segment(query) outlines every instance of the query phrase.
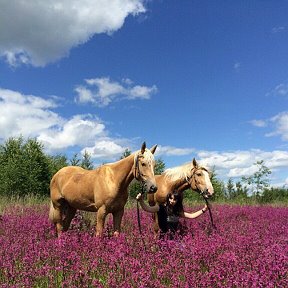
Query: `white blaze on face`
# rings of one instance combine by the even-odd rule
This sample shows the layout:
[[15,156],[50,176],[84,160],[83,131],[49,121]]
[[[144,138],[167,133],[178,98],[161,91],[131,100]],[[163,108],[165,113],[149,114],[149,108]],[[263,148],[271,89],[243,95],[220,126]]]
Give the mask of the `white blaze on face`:
[[206,186],[208,190],[209,195],[213,195],[214,191],[214,189],[210,180],[209,173],[207,171],[203,171],[205,179]]

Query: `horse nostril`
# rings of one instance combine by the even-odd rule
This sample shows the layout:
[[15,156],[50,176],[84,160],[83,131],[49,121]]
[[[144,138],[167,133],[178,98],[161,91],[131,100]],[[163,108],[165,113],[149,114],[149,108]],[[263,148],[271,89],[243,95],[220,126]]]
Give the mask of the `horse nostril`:
[[155,193],[157,190],[157,186],[153,185],[151,185],[150,190],[150,192]]

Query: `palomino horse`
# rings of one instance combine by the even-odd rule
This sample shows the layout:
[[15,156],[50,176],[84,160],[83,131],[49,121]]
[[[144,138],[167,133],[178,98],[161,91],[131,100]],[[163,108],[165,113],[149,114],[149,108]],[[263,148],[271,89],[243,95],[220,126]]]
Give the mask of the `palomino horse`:
[[[166,200],[168,193],[177,190],[178,193],[181,193],[187,189],[191,188],[193,190],[201,194],[205,197],[208,198],[213,195],[214,191],[212,184],[210,180],[209,173],[207,169],[203,167],[198,165],[197,160],[196,162],[195,157],[192,162],[187,163],[177,167],[171,168],[166,170],[160,175],[155,175],[158,191],[154,194],[148,194],[148,201],[150,206],[154,206],[156,203],[160,204],[164,204]],[[158,223],[157,214],[155,214],[154,220],[154,231],[158,232],[159,228]]]
[[148,150],[144,141],[140,150],[117,162],[103,165],[94,170],[86,170],[80,167],[74,166],[65,167],[59,170],[53,177],[50,184],[50,188],[51,202],[49,216],[50,220],[55,224],[58,236],[63,231],[67,231],[77,209],[93,212],[97,212],[96,236],[103,235],[105,220],[108,213],[112,213],[113,217],[114,235],[118,235],[120,231],[121,222],[124,211],[124,207],[128,198],[128,186],[134,177],[143,183],[148,193],[155,193],[157,189],[154,173],[154,155],[157,145]]

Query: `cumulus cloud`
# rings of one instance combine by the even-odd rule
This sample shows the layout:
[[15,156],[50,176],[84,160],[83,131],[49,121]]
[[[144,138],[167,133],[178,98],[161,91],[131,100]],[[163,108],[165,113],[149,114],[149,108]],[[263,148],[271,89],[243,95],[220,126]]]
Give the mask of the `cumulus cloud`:
[[108,138],[98,141],[96,141],[94,145],[91,147],[87,147],[81,150],[82,155],[85,151],[89,153],[91,157],[95,159],[99,158],[100,159],[115,160],[115,158],[119,158],[120,155],[124,152],[126,148],[121,145],[117,144],[114,140]]
[[137,15],[145,12],[145,8],[143,4],[144,0],[89,0],[79,1],[75,0],[41,1],[29,1],[12,0],[8,1],[1,1],[0,18],[0,54],[11,66],[15,66],[23,64],[30,64],[34,66],[44,66],[48,63],[53,62],[69,54],[70,49],[86,42],[95,34],[104,33],[110,34],[121,28],[124,23],[125,19],[128,15]]
[[102,107],[109,105],[113,101],[121,99],[127,99],[131,100],[138,99],[150,99],[151,95],[157,92],[157,87],[154,85],[150,87],[147,86],[133,85],[133,81],[129,79],[124,79],[120,82],[113,81],[108,77],[100,77],[102,78],[85,79],[85,85],[78,85],[75,89],[76,94],[75,101],[79,103],[92,103],[97,106]]
[[57,105],[54,99],[45,99],[31,95],[22,95],[21,93],[14,91],[0,88],[0,123],[1,139],[5,139],[21,135],[25,137],[36,137],[40,132],[50,128],[63,122],[62,118],[50,109],[53,108]]
[[24,95],[19,92],[6,89],[0,89],[0,128],[1,134],[0,139],[2,143],[10,137],[18,137],[21,135],[26,138],[31,137],[36,138],[44,144],[46,150],[50,152],[60,151],[64,151],[69,148],[76,146],[83,150],[86,149],[92,154],[93,158],[107,157],[109,160],[117,155],[119,157],[126,147],[119,144],[120,140],[116,140],[107,138],[108,132],[102,121],[97,117],[90,115],[75,115],[68,119],[63,118],[52,110],[60,104],[53,98],[49,99],[45,99],[41,97],[32,95]]
[[75,115],[70,119],[65,121],[62,125],[58,125],[40,133],[38,137],[39,140],[44,143],[45,147],[49,149],[49,150],[64,149],[69,147],[78,146],[82,147],[89,144],[97,138],[105,137],[105,125],[101,123],[100,119],[95,119],[88,115]]

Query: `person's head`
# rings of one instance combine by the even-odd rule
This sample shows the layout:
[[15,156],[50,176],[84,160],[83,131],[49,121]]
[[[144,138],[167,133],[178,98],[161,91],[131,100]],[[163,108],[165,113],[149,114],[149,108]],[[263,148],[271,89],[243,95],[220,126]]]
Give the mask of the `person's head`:
[[175,189],[175,191],[169,192],[166,199],[167,206],[172,208],[174,212],[178,214],[179,213],[183,210],[183,205],[182,200],[183,202],[183,197],[182,193],[178,193]]
[[166,200],[168,205],[171,206],[175,206],[178,201],[182,199],[180,199],[180,193],[179,195],[177,191],[172,191],[174,192],[170,192],[167,194],[167,198]]

